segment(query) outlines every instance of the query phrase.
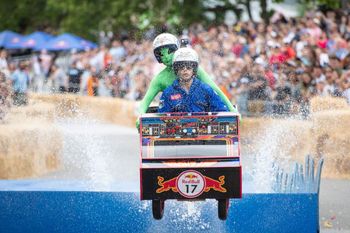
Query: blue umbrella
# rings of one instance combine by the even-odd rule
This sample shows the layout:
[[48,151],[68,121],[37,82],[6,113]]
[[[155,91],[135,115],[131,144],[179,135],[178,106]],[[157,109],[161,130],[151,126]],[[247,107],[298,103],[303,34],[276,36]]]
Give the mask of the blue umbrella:
[[85,48],[86,49],[92,49],[97,48],[97,44],[87,40],[80,38],[81,39],[80,42]]
[[50,40],[47,44],[43,44],[43,46],[39,46],[39,47],[35,49],[45,49],[51,51],[57,51],[70,50],[74,49],[79,50],[89,49],[97,47],[97,45],[89,41],[83,39],[79,37],[68,33],[64,33]]
[[77,50],[83,50],[84,48],[79,42],[76,38],[71,35],[67,33],[63,34],[62,34],[50,40],[46,43],[41,45],[36,48],[37,50],[44,49],[51,51],[60,51],[76,49]]
[[23,37],[23,36],[17,33],[7,30],[0,33],[0,47],[3,47],[7,49],[16,49],[21,48],[20,43]]
[[90,41],[84,39],[78,36],[70,34],[70,35],[74,37],[78,40],[80,41],[78,42],[86,48],[84,49],[92,49],[97,48],[97,44],[94,43]]
[[20,44],[22,48],[35,49],[39,48],[53,38],[53,36],[49,34],[44,32],[37,31],[24,37],[23,38],[21,43]]

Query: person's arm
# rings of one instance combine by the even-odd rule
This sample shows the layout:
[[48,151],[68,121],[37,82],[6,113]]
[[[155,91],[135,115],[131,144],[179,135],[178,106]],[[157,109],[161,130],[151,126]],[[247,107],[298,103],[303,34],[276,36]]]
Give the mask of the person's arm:
[[166,92],[163,92],[162,97],[161,95],[158,111],[160,113],[171,112],[171,107],[169,103],[169,101],[167,101],[167,96],[168,96]]
[[161,90],[161,84],[159,80],[159,75],[157,75],[151,82],[149,87],[145,95],[140,104],[139,110],[139,114],[143,114],[147,112],[147,110],[154,98]]
[[[161,76],[159,73],[157,76],[153,78],[144,97],[141,102],[139,108],[139,115],[146,113],[148,108],[156,95],[162,90],[161,87],[161,83],[160,78],[161,80]],[[136,128],[139,128],[140,123],[139,120],[139,116],[136,121]]]
[[225,112],[229,111],[229,110],[228,106],[224,103],[217,93],[210,87],[208,87],[207,89],[208,99],[211,113],[212,112]]
[[202,81],[210,86],[220,97],[223,102],[224,102],[231,112],[238,112],[236,108],[235,108],[227,97],[222,91],[215,83],[207,73],[200,67],[198,69],[198,78]]

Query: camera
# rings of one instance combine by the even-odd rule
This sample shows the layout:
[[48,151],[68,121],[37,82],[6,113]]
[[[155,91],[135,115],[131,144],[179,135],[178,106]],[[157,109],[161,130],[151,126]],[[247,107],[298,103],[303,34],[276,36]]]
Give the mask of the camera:
[[188,38],[183,38],[181,39],[180,40],[180,47],[188,47],[186,46],[190,44],[190,42]]

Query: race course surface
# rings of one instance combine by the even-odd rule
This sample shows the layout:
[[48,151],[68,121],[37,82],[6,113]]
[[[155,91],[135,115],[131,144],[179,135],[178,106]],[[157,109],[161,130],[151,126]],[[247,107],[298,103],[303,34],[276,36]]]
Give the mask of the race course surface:
[[[130,191],[138,192],[139,188],[139,137],[136,129],[113,125],[96,123],[97,122],[73,122],[59,122],[58,124],[64,135],[64,145],[62,161],[62,169],[56,172],[52,173],[40,178],[41,179],[76,180],[87,180],[94,185],[91,189],[104,191],[113,190],[116,186],[116,182]],[[320,200],[320,218],[321,232],[350,232],[350,202],[347,197],[350,192],[350,184],[349,180],[322,179],[321,183]],[[244,155],[242,158],[243,171],[249,170],[254,164],[254,158]],[[254,192],[254,187],[247,182],[243,182],[243,192]]]

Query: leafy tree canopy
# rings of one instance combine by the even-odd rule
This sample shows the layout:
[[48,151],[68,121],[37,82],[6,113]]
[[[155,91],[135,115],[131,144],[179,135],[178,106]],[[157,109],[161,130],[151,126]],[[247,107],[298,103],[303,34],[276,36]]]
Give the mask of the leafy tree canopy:
[[[247,10],[249,15],[251,16],[250,2],[259,1],[262,9],[261,16],[267,21],[270,14],[266,10],[268,0],[164,0],[65,0],[0,0],[0,31],[7,29],[22,33],[30,33],[36,30],[44,30],[56,34],[64,32],[70,32],[86,38],[96,40],[98,34],[100,30],[118,32],[125,30],[141,33],[145,30],[153,27],[158,28],[165,23],[178,30],[194,22],[209,23],[223,23],[225,12],[229,10],[233,11],[239,19],[243,7]],[[306,4],[311,3],[324,4],[332,8],[340,8],[340,1],[326,0],[300,0],[298,1]],[[208,12],[212,12],[216,16],[214,21],[209,21],[204,14]],[[274,2],[283,2],[283,0],[274,0]]]

